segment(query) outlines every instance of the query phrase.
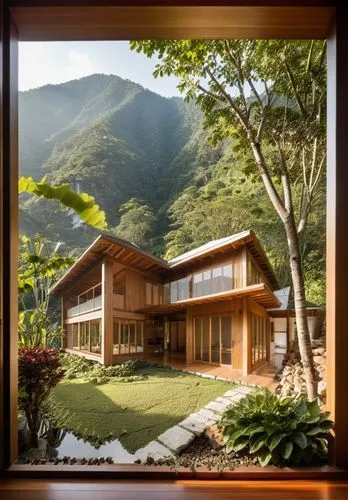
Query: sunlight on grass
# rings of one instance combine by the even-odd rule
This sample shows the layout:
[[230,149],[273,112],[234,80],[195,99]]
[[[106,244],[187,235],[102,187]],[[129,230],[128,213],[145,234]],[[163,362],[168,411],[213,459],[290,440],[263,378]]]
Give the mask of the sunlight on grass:
[[140,372],[149,377],[145,380],[130,383],[124,382],[111,383],[97,386],[90,383],[82,378],[60,383],[54,390],[52,396],[52,413],[57,420],[58,425],[67,428],[78,435],[94,443],[101,443],[108,439],[118,438],[128,451],[133,452],[146,444],[193,412],[197,411],[209,402],[233,387],[231,383],[207,379],[173,370],[163,368],[151,367]]

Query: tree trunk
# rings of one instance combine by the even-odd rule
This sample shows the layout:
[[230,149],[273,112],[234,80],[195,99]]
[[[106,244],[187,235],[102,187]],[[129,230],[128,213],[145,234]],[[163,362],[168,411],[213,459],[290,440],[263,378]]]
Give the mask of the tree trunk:
[[301,261],[298,236],[295,222],[293,214],[290,214],[284,222],[287,236],[290,260],[290,264],[294,296],[298,343],[306,382],[308,397],[310,401],[317,397],[317,383],[314,364],[307,318],[305,292],[304,282]]

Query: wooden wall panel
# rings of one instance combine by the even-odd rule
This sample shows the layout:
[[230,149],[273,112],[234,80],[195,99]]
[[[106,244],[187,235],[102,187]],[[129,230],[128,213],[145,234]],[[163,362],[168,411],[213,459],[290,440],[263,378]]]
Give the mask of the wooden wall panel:
[[249,308],[249,302],[246,296],[243,300],[243,360],[242,369],[244,377],[252,372],[251,353],[251,316]]
[[252,313],[263,317],[269,319],[270,317],[266,309],[264,309],[261,305],[254,301],[250,299],[248,299],[250,312]]
[[193,324],[193,309],[192,307],[188,307],[186,311],[186,361],[191,363],[194,359],[194,355],[193,348],[194,344],[193,337],[194,333]]
[[144,288],[145,284],[143,275],[140,274],[135,271],[130,269],[126,269],[126,311],[134,311],[143,307],[144,307]]

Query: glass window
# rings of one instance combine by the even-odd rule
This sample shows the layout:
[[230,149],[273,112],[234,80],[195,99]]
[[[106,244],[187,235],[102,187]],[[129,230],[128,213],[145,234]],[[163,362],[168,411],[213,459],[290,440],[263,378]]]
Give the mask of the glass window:
[[226,265],[224,265],[222,269],[223,269],[223,291],[227,291],[232,289],[233,287],[233,278],[232,263]]
[[170,284],[170,291],[171,303],[173,303],[177,301],[178,299],[178,293],[177,286],[177,282],[175,281]]
[[212,268],[212,293],[218,293],[222,291],[223,291],[223,274],[222,267]]
[[136,324],[136,352],[143,352],[143,323],[139,321],[137,321]]
[[212,293],[212,284],[211,273],[211,269],[210,269],[203,272],[203,295],[208,295]]
[[231,365],[232,363],[232,325],[231,316],[221,316],[221,363]]
[[167,304],[170,303],[170,284],[168,283],[163,285],[163,304]]
[[78,325],[79,324],[75,323],[74,324],[70,326],[72,326],[73,342],[73,348],[79,348],[79,340],[78,329]]
[[80,325],[80,350],[84,351],[88,351],[90,350],[89,345],[89,323],[87,322],[81,322]]
[[131,322],[129,325],[129,337],[130,353],[135,353],[136,351],[136,326],[135,322]]
[[202,351],[201,353],[202,347],[202,330],[201,326],[202,320],[199,316],[199,318],[195,318],[194,322],[195,336],[195,360],[200,361],[202,361]]
[[119,354],[120,343],[119,340],[119,321],[115,320],[114,319],[113,328],[113,354]]
[[193,297],[198,297],[203,295],[203,277],[202,273],[198,273],[193,275]]
[[203,349],[202,355],[202,359],[203,361],[210,362],[210,317],[203,317],[202,320],[202,351]]
[[177,284],[178,286],[178,300],[185,300],[189,298],[189,283],[187,278],[183,278],[183,279],[178,280]]
[[101,354],[101,321],[99,320],[92,320],[90,323],[90,338],[91,352],[95,354]]
[[220,317],[218,316],[213,316],[211,319],[211,362],[214,363],[220,363]]
[[128,354],[129,352],[129,326],[127,322],[122,321],[121,323],[120,330],[120,354]]

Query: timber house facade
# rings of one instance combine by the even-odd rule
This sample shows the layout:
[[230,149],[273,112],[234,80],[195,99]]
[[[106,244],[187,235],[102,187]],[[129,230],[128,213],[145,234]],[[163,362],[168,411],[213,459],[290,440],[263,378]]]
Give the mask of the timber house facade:
[[[179,357],[187,362],[202,362],[226,366],[240,370],[243,375],[249,374],[270,360],[276,349],[272,316],[276,316],[278,322],[287,317],[287,313],[281,308],[283,297],[279,298],[275,292],[279,287],[275,274],[258,240],[252,231],[246,231],[211,242],[168,261],[155,257],[128,242],[107,234],[101,234],[57,283],[51,291],[62,299],[63,346],[67,352],[78,354],[106,365],[116,364],[132,358]],[[289,321],[285,320],[287,327],[285,338],[289,341]]]

